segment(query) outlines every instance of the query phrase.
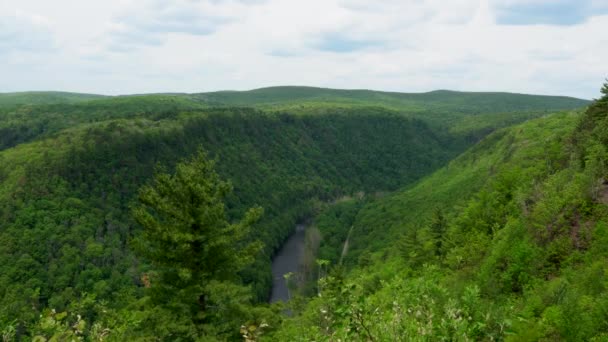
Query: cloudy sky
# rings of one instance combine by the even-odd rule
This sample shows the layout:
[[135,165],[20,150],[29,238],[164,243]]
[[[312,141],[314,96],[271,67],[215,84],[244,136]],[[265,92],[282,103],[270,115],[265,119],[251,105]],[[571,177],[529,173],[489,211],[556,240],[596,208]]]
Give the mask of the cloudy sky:
[[305,85],[338,88],[358,88],[410,92],[444,89],[480,91],[503,91],[566,95],[588,98],[598,97],[600,85],[608,75],[608,0],[231,0],[0,0],[0,92],[32,90],[56,90],[113,94],[160,92],[196,92],[229,89],[241,90],[278,85]]

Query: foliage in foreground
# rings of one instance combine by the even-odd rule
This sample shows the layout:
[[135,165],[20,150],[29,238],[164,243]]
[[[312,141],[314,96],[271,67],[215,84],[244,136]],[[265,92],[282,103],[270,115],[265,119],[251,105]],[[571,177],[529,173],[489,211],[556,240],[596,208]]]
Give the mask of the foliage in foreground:
[[[238,287],[242,283],[236,275],[246,266],[252,263],[262,246],[259,242],[251,242],[250,227],[261,216],[261,208],[251,208],[240,222],[228,223],[223,202],[231,190],[231,185],[221,180],[214,169],[213,163],[207,160],[204,152],[200,151],[190,161],[177,164],[174,175],[160,173],[156,175],[153,184],[144,186],[139,193],[139,204],[133,211],[134,218],[144,229],[137,241],[136,249],[143,259],[150,262],[150,273],[145,274],[145,286],[150,288],[151,301],[155,304],[154,310],[165,310],[173,324],[185,326],[178,331],[171,331],[170,338],[179,338],[181,334],[196,338],[209,334],[210,327],[214,336],[218,336],[217,326],[220,322],[224,325],[243,314],[239,312],[230,312],[229,316],[223,311],[230,307],[222,300],[216,301],[227,293],[243,293],[241,301],[247,298],[248,289]],[[156,324],[148,333],[159,328]]]

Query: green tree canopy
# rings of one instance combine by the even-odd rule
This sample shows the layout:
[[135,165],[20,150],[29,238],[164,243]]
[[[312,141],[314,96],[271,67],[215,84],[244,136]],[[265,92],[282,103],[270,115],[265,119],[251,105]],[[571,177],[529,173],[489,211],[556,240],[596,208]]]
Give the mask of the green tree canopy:
[[157,174],[152,184],[142,187],[139,196],[139,203],[133,210],[134,219],[143,227],[143,232],[135,241],[135,250],[150,263],[153,271],[146,275],[146,284],[151,288],[152,298],[157,305],[178,313],[181,318],[189,316],[197,323],[204,323],[209,314],[210,308],[209,299],[215,296],[213,292],[218,283],[238,284],[237,272],[251,262],[261,247],[260,242],[251,242],[248,229],[260,216],[262,211],[259,207],[250,209],[241,221],[234,223],[229,223],[225,212],[224,199],[232,189],[230,184],[220,179],[214,168],[214,162],[207,159],[202,150],[191,159],[178,164],[173,175],[163,172]]

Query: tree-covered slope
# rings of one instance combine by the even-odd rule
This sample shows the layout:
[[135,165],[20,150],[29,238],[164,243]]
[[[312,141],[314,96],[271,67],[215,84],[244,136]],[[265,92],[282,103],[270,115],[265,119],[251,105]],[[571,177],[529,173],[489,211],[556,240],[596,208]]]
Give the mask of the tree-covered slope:
[[44,92],[14,93],[0,94],[0,150],[9,147],[58,132],[63,129],[81,124],[119,118],[146,118],[156,120],[160,118],[173,117],[180,113],[212,107],[254,107],[277,112],[308,114],[324,114],[351,108],[378,107],[394,111],[402,115],[423,120],[453,135],[458,135],[471,143],[498,127],[502,127],[546,114],[552,111],[576,108],[586,105],[588,101],[573,98],[502,93],[474,93],[443,91],[415,94],[382,92],[366,90],[341,90],[305,87],[272,87],[243,92],[224,92],[193,94],[156,94],[106,97],[83,94]]
[[505,112],[567,109],[580,107],[588,103],[587,101],[569,97],[544,96],[493,92],[461,92],[442,90],[423,93],[408,93],[386,92],[367,90],[346,90],[306,87],[285,86],[264,88],[247,91],[229,91],[194,94],[192,96],[213,104],[222,104],[234,106],[261,106],[268,107],[275,106],[279,108],[284,105],[294,104],[321,103],[329,103],[353,105],[374,105],[415,112],[433,110],[441,110],[462,113],[478,113]]
[[[145,118],[153,120],[176,117],[179,113],[192,110],[196,110],[206,107],[198,103],[173,95],[143,95],[141,96],[128,96],[96,98],[74,103],[54,103],[34,105],[26,105],[4,108],[0,108],[0,150],[37,139],[47,137],[64,129],[78,126],[78,125],[115,119]],[[35,102],[43,102],[44,98]]]
[[550,116],[496,132],[442,169],[411,187],[367,204],[350,203],[355,212],[346,213],[350,220],[342,220],[345,208],[322,214],[318,223],[322,235],[326,229],[334,235],[341,230],[327,221],[342,225],[341,234],[352,225],[349,274],[341,267],[319,282],[320,295],[303,308],[294,306],[298,313],[284,321],[278,331],[269,332],[268,340],[282,340],[296,336],[304,340],[415,340],[604,341],[608,335],[607,286],[608,205],[606,198],[607,156],[608,88],[607,84],[603,89],[604,97],[596,102],[584,113],[569,113]]
[[[543,168],[539,172],[550,172],[546,169],[555,166],[548,163],[552,154],[560,153],[562,140],[570,134],[578,116],[575,111],[558,115],[553,115],[549,118],[528,122],[521,127],[517,126],[500,130],[492,134],[440,170],[422,180],[411,188],[396,192],[387,197],[372,203],[359,213],[357,223],[362,229],[355,229],[352,244],[354,249],[358,246],[370,246],[366,241],[374,241],[381,245],[393,239],[402,232],[424,224],[430,220],[434,210],[438,208],[447,212],[466,204],[466,199],[475,194],[491,179],[504,169],[512,168]],[[516,182],[524,182],[524,178],[514,173],[509,181]],[[542,159],[547,157],[547,164],[539,165]]]

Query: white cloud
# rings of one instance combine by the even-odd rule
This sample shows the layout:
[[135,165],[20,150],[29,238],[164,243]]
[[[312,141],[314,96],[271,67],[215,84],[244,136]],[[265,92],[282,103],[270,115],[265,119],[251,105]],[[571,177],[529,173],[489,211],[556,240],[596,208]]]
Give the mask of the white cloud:
[[[0,40],[0,52],[8,44],[19,59],[0,66],[0,91],[35,89],[53,89],[117,94],[168,91],[196,92],[223,89],[246,89],[275,85],[297,84],[343,88],[368,88],[397,91],[426,91],[441,88],[464,90],[496,90],[595,97],[603,80],[608,74],[608,42],[603,34],[608,24],[608,16],[602,14],[602,0],[586,1],[585,20],[567,25],[544,23],[509,25],[497,24],[501,9],[519,5],[521,0],[388,0],[384,1],[348,0],[207,0],[151,1],[119,0],[78,2],[59,0],[42,4],[34,0],[6,0],[0,7],[0,16],[18,11],[34,14],[44,19],[40,27],[52,37],[54,49],[46,52],[44,65],[30,49],[14,49],[19,45]],[[33,47],[43,47],[50,38],[36,39],[37,35],[22,29],[23,25],[8,21],[6,32],[20,31],[24,41],[34,42]],[[543,4],[546,0],[531,0]]]
[[[110,49],[116,51],[130,51],[142,45],[149,46],[162,45],[170,34],[180,34],[200,36],[212,34],[224,25],[233,20],[234,4],[217,0],[209,2],[186,0],[169,1],[163,0],[150,0],[134,2],[124,8],[119,15],[116,15],[108,26],[107,35]],[[242,0],[235,5],[249,3]]]
[[54,47],[54,38],[52,34],[49,30],[49,24],[45,17],[32,13],[27,13],[16,9],[13,13],[0,13],[0,55],[9,53],[30,52],[39,52],[49,50]]

